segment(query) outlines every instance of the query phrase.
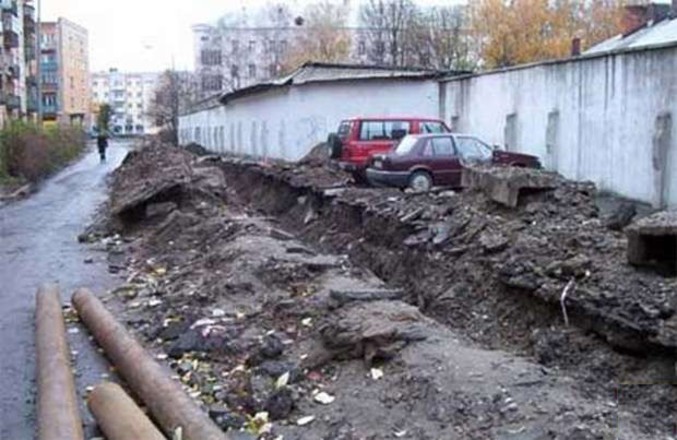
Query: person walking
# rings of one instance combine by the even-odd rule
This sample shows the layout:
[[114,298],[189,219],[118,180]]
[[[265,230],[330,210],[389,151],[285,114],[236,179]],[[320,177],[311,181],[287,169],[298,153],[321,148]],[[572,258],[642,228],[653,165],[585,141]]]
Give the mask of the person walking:
[[100,157],[100,159],[102,163],[106,161],[106,150],[108,146],[108,136],[106,132],[102,131],[98,134],[97,138],[97,142],[98,150]]

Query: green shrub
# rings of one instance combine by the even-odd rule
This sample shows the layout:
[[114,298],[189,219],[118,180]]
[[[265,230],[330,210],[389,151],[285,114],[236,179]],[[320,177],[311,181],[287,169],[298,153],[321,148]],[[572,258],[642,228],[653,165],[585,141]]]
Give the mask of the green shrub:
[[78,127],[65,127],[55,126],[40,128],[35,124],[21,121],[13,121],[0,131],[0,176],[26,179],[32,181],[39,180],[68,164],[82,152],[86,143],[84,132]]

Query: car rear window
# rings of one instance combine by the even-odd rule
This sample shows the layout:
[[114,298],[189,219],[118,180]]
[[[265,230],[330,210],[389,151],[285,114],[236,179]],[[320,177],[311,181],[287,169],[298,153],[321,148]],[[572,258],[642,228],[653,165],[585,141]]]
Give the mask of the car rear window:
[[402,136],[410,133],[411,125],[409,121],[363,121],[361,125],[360,134],[360,140],[368,141],[375,140],[391,140],[403,137]]
[[413,149],[417,143],[418,139],[413,136],[405,136],[400,142],[395,149],[395,154],[400,155],[406,155],[410,153]]
[[448,131],[444,125],[440,122],[429,121],[425,121],[420,123],[421,130],[420,128],[421,133],[426,134],[434,134],[445,133]]
[[353,125],[353,121],[343,121],[340,125],[337,133],[338,137],[342,140],[346,140],[350,133]]

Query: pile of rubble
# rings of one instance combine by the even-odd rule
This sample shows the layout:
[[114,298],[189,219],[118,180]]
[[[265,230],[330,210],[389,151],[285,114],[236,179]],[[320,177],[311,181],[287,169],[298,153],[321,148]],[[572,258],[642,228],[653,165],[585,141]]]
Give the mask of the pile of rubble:
[[[348,188],[329,192],[309,179],[304,185],[290,181],[284,171],[251,167],[246,170],[225,166],[230,174],[228,181],[242,195],[253,191],[253,182],[264,177],[275,182],[268,190],[280,194],[284,187],[305,188],[304,205],[287,207],[291,222],[306,223],[304,233],[322,243],[333,243],[334,247],[360,258],[386,280],[401,283],[410,290],[418,291],[421,306],[426,306],[442,317],[450,311],[444,310],[444,303],[455,297],[452,308],[466,300],[474,304],[484,299],[492,302],[503,293],[532,296],[555,305],[558,315],[561,302],[569,312],[568,317],[594,329],[616,346],[629,350],[649,351],[658,344],[673,350],[677,345],[674,279],[631,266],[626,259],[627,240],[624,233],[608,229],[595,203],[596,193],[593,184],[568,181],[556,175],[521,169],[478,170],[472,180],[473,189],[460,193],[407,194],[396,190]],[[248,201],[267,210],[266,201],[271,197]],[[459,292],[466,292],[467,298],[458,298]],[[516,193],[505,196],[508,189],[514,189]],[[563,299],[568,284],[571,288]]]
[[[353,187],[344,173],[312,163],[298,167],[281,164],[266,165],[194,155],[159,144],[132,154],[114,176],[107,231],[115,267],[125,281],[107,300],[122,305],[121,317],[172,370],[223,429],[247,438],[326,439],[391,438],[529,438],[596,439],[615,434],[622,394],[558,371],[560,357],[585,355],[575,343],[580,333],[549,329],[546,320],[561,319],[559,309],[537,304],[559,303],[566,285],[572,285],[564,302],[571,320],[580,326],[588,315],[598,320],[587,324],[609,338],[627,330],[619,345],[636,349],[629,341],[662,343],[660,322],[670,318],[673,287],[662,278],[624,265],[624,236],[604,228],[595,208],[593,187],[556,178],[552,191],[522,193],[515,208],[502,206],[480,192],[455,193],[448,191],[424,195]],[[650,438],[674,419],[670,414],[659,424],[636,409],[622,410],[627,438]],[[536,347],[542,364],[501,351],[490,351],[467,343],[466,336],[488,347],[511,347],[504,342],[510,338]],[[603,348],[597,356],[599,370],[616,355]],[[672,403],[665,393],[657,392],[652,403]],[[640,287],[652,293],[643,299]]]

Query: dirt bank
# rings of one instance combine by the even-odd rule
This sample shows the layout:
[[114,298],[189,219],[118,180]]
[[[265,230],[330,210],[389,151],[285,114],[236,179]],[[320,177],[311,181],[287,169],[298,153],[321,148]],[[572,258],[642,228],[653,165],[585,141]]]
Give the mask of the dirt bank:
[[[109,299],[125,303],[124,319],[170,367],[224,429],[245,430],[265,438],[342,439],[532,438],[536,439],[653,438],[669,436],[674,425],[673,369],[671,323],[674,299],[673,281],[625,265],[623,235],[606,229],[597,215],[592,186],[561,181],[553,191],[531,194],[515,209],[502,208],[478,193],[410,195],[397,191],[346,187],[346,175],[317,166],[267,166],[209,158],[198,159],[187,152],[155,146],[133,154],[114,178],[109,233],[121,233],[120,239],[107,239],[113,252],[113,269],[125,272],[128,282]],[[565,305],[572,325],[564,327],[559,303],[563,288],[574,279]],[[611,346],[635,353],[620,355]]]

